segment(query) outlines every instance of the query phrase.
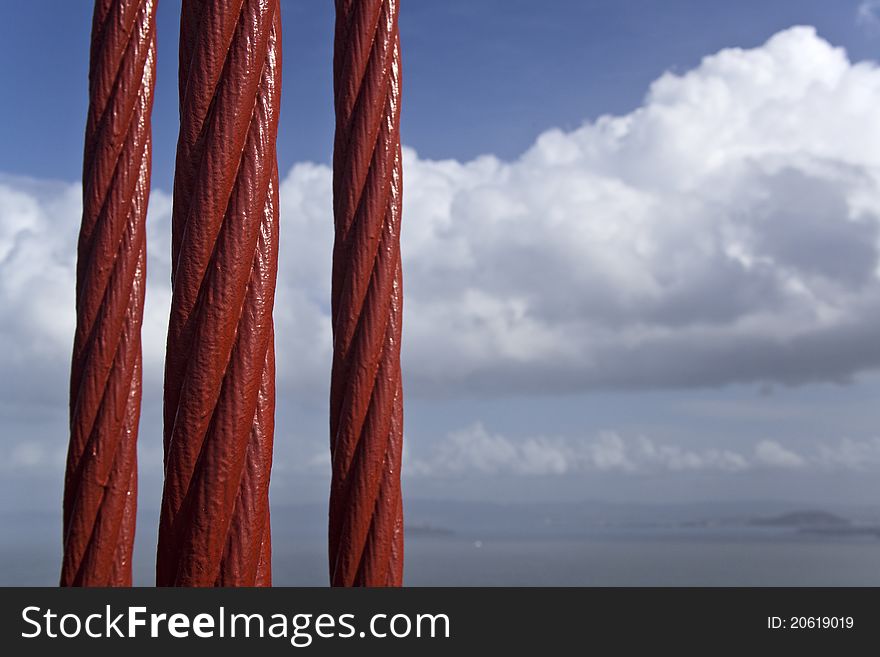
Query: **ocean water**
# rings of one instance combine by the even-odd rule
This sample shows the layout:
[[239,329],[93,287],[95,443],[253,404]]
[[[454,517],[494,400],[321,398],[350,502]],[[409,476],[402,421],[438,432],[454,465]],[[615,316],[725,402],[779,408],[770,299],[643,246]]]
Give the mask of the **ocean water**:
[[[415,535],[406,540],[405,584],[415,586],[880,586],[880,538],[853,536],[817,536],[771,529],[763,530],[669,529],[665,528],[599,532],[581,536],[537,537],[458,535]],[[327,585],[326,542],[317,536],[287,537],[273,540],[273,573],[275,585],[322,586]],[[60,553],[56,546],[46,542],[24,545],[4,541],[0,548],[0,585],[56,585]],[[135,582],[139,585],[153,584],[152,556],[148,545],[140,544],[135,555]]]
[[[668,532],[638,531],[575,537],[507,538],[442,537],[422,536],[409,539],[406,545],[405,584],[416,586],[880,586],[880,539],[863,537],[817,538],[778,532],[758,532],[734,535],[726,532]],[[309,544],[284,546],[284,555],[276,554],[273,567],[276,584],[325,585],[326,577],[315,577],[314,567],[325,567],[324,552]]]

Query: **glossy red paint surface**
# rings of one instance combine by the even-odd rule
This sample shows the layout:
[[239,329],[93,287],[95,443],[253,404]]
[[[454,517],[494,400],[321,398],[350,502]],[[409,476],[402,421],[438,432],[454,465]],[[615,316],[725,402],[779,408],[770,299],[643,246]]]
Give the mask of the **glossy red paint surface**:
[[400,352],[402,309],[402,284],[400,246],[402,175],[399,123],[401,79],[397,0],[337,0],[334,60],[336,124],[333,171],[335,237],[332,273],[332,319],[334,343],[330,401],[330,423],[332,478],[329,512],[329,573],[333,586],[398,586],[402,584],[403,557],[403,517],[400,481],[403,418]]
[[98,0],[94,6],[89,75],[89,106],[85,139],[83,177],[83,212],[78,247],[76,290],[77,323],[72,358],[70,398],[70,434],[63,502],[63,557],[60,581],[62,586],[130,586],[137,494],[136,446],[141,398],[141,328],[145,289],[146,247],[145,224],[150,184],[151,156],[151,125],[156,53],[155,0]]
[[172,227],[172,297],[165,370],[165,474],[157,558],[157,584],[161,586],[266,586],[271,584],[271,553],[268,489],[272,457],[275,396],[273,310],[278,249],[278,178],[276,143],[281,81],[281,20],[278,0],[184,0],[182,7],[179,74],[181,123],[177,150]]

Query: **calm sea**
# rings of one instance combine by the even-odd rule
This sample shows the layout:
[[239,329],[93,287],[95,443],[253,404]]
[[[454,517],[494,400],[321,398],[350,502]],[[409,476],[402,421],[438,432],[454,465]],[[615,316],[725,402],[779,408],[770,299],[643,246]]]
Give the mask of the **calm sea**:
[[[405,581],[407,585],[438,586],[880,586],[880,539],[868,537],[818,537],[777,530],[645,530],[600,532],[582,537],[488,537],[476,535],[418,535],[407,539]],[[323,586],[327,583],[325,542],[316,537],[274,539],[273,573],[275,585]],[[4,542],[0,549],[0,585],[56,585],[59,557],[55,540],[27,545]],[[135,557],[135,578],[138,585],[152,584],[152,566],[149,545],[139,545]]]

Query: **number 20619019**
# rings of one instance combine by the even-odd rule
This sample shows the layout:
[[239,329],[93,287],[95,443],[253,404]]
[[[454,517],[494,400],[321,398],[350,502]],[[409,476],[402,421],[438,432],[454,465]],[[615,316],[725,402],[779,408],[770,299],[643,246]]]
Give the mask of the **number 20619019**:
[[769,616],[767,619],[767,625],[768,629],[852,629],[854,626],[854,619],[850,616],[793,616],[789,617]]

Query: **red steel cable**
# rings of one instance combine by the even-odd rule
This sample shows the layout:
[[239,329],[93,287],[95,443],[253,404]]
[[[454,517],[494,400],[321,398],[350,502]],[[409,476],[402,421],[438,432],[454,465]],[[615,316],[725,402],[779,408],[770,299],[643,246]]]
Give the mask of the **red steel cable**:
[[77,321],[72,358],[70,398],[70,434],[63,502],[63,556],[60,582],[62,586],[131,586],[131,559],[135,529],[137,486],[136,447],[141,398],[141,329],[145,288],[146,248],[145,225],[151,174],[151,115],[155,74],[155,0],[97,0],[94,5],[89,74],[89,106],[85,139],[83,177],[83,212],[78,244],[76,291]]
[[333,168],[335,238],[332,273],[332,319],[334,342],[330,400],[332,478],[329,511],[329,572],[332,586],[398,586],[402,584],[403,557],[403,519],[400,478],[403,421],[400,352],[402,308],[402,284],[400,246],[402,174],[399,128],[400,110],[400,54],[397,0],[337,0],[334,59],[336,126]]
[[165,369],[165,475],[157,558],[157,584],[161,586],[267,586],[271,584],[271,557],[268,488],[272,457],[275,399],[273,309],[278,247],[278,178],[276,143],[281,81],[281,20],[278,0],[185,0],[182,4],[179,77],[181,121],[176,163],[172,225],[172,299]]

